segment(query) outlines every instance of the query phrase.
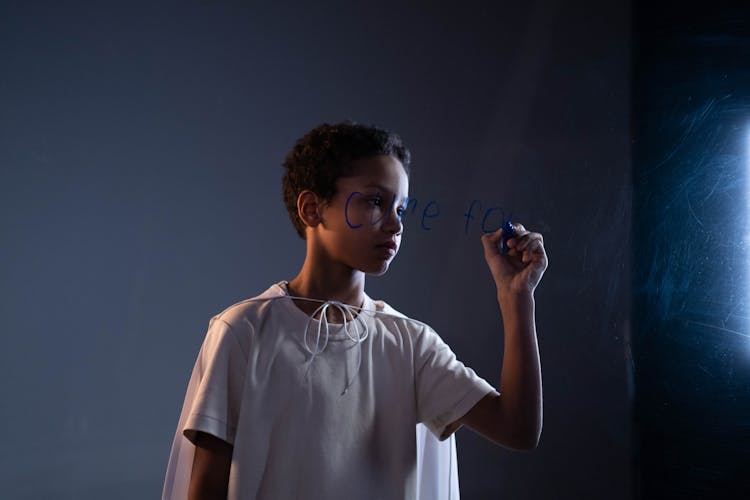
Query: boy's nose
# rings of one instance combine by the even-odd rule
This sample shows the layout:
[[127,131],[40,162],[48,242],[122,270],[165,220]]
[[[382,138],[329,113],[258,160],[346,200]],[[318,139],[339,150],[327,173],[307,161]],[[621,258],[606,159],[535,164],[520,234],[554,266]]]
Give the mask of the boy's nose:
[[392,210],[383,222],[384,229],[389,232],[393,234],[398,234],[402,232],[403,228],[403,224],[396,210]]

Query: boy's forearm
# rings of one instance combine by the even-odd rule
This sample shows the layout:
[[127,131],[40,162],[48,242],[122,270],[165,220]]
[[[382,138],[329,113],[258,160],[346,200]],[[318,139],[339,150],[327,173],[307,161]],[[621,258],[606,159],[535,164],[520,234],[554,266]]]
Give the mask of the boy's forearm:
[[535,301],[532,293],[502,297],[497,296],[503,318],[504,332],[504,356],[501,375],[501,406],[506,418],[511,424],[525,447],[532,448],[537,446],[541,433],[543,408],[541,371],[535,324]]

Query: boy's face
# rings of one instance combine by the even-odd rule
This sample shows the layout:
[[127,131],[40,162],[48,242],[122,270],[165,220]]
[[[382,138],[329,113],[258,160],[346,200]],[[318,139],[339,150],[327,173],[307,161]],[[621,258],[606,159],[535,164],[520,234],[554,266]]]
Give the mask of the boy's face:
[[354,164],[353,176],[339,178],[336,185],[337,191],[330,203],[322,208],[322,224],[316,228],[319,241],[330,258],[352,268],[370,274],[379,275],[386,272],[400,245],[403,228],[401,218],[408,201],[408,178],[400,160],[384,154],[357,160]]

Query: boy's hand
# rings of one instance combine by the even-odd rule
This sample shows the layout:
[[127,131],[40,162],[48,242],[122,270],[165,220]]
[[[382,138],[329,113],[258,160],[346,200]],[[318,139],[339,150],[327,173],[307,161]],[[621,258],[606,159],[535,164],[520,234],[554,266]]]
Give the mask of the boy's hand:
[[513,224],[516,235],[507,241],[508,253],[502,254],[498,246],[502,238],[502,228],[492,233],[487,233],[482,236],[485,257],[497,287],[499,297],[505,297],[513,295],[533,293],[548,265],[548,260],[543,244],[542,234],[527,231],[522,224]]

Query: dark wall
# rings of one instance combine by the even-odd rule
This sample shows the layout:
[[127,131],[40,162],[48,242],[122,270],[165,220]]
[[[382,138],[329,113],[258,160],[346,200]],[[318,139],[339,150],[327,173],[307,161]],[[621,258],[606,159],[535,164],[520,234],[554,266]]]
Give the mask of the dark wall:
[[515,453],[491,444],[464,428],[457,437],[463,498],[625,499],[631,496],[630,424],[625,336],[629,330],[630,169],[629,144],[629,10],[627,2],[539,2],[263,2],[135,3],[3,2],[0,8],[0,251],[3,340],[0,361],[0,489],[11,498],[153,498],[159,496],[171,442],[189,375],[210,317],[234,302],[257,294],[276,281],[295,276],[305,251],[289,222],[280,197],[281,161],[297,137],[321,122],[351,118],[400,132],[414,154],[411,194],[422,207],[435,200],[441,213],[423,227],[418,216],[407,215],[403,248],[386,276],[368,281],[368,293],[433,326],[469,366],[498,386],[502,359],[502,329],[492,281],[481,254],[481,221],[463,216],[474,199],[486,210],[498,206],[544,237],[551,264],[537,292],[537,324],[544,379],[545,419],[541,444],[533,453]]
[[634,269],[633,350],[635,382],[636,488],[637,498],[746,498],[750,482],[746,473],[750,457],[750,369],[748,293],[748,172],[750,156],[750,7],[712,4],[673,6],[642,2],[636,8],[633,93],[634,125],[634,204],[633,209]]

